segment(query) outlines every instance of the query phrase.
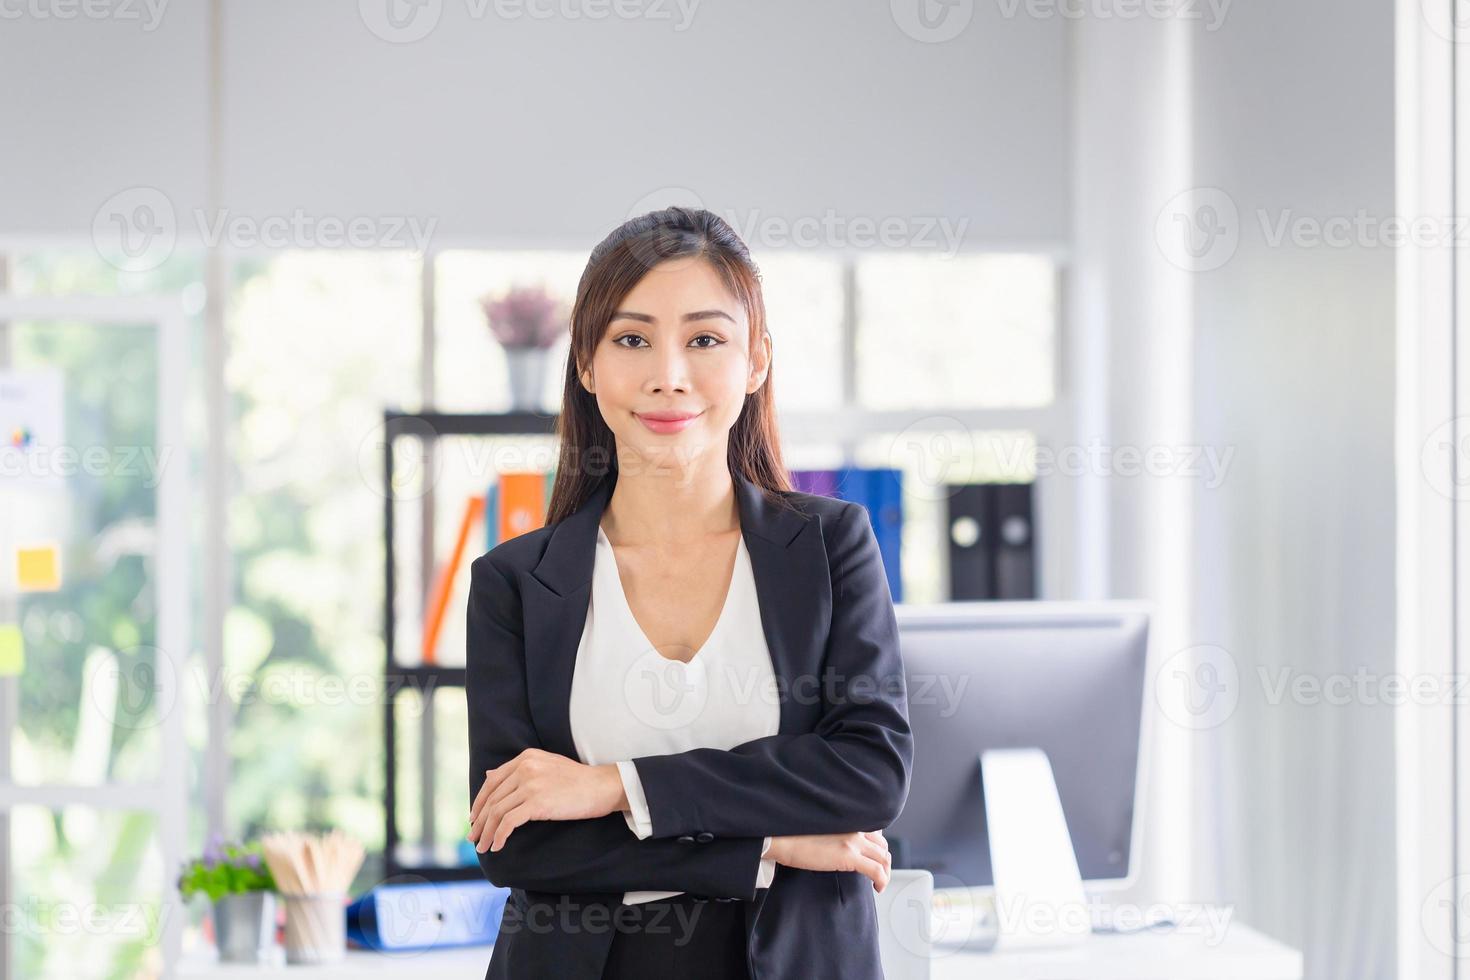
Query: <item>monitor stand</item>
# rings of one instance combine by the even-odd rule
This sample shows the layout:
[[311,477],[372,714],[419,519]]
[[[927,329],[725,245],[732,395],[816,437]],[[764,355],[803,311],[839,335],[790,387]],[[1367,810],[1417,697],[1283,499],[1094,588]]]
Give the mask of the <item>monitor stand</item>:
[[1079,869],[1049,759],[1041,748],[983,750],[979,755],[995,896],[996,951],[1076,945],[1091,935],[1091,917]]

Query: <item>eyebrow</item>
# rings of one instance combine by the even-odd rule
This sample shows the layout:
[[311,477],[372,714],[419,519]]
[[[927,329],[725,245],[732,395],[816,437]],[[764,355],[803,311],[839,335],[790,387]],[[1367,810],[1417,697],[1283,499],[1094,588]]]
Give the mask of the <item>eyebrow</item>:
[[[734,324],[735,320],[726,312],[716,309],[708,309],[684,314],[680,319],[685,322],[689,322],[722,318]],[[616,310],[612,316],[612,320],[623,319],[630,319],[646,323],[654,323],[657,319],[651,315],[625,310]]]

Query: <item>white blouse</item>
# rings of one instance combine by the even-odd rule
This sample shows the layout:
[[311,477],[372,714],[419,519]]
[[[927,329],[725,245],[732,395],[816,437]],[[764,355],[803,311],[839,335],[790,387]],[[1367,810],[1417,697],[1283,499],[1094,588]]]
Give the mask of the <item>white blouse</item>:
[[[779,704],[775,674],[761,624],[753,573],[743,536],[738,541],[735,565],[725,604],[710,637],[687,664],[663,656],[645,636],[627,601],[610,541],[599,525],[589,606],[573,675],[569,713],[574,746],[585,765],[617,763],[631,810],[625,814],[630,830],[642,840],[651,836],[651,817],[633,759],[642,756],[671,754],[704,747],[724,749],[779,732]],[[679,891],[628,891],[623,903],[632,904],[679,895]],[[774,877],[775,861],[761,858],[755,887],[768,887]],[[762,853],[771,845],[767,836]]]

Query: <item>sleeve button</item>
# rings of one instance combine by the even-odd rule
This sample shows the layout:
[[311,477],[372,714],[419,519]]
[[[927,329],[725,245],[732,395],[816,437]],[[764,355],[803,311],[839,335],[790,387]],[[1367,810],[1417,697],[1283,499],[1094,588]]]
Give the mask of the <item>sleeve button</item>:
[[677,842],[683,844],[694,843],[694,838],[689,835],[682,835],[677,838]]
[[695,839],[700,843],[707,843],[714,839],[714,835],[709,832],[700,832]]

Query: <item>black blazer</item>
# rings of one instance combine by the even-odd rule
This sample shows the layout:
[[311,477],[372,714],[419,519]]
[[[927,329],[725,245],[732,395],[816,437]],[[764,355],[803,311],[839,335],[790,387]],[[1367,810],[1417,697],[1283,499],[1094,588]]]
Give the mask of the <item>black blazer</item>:
[[[737,473],[732,475],[765,636],[780,693],[778,733],[723,750],[708,748],[634,759],[649,806],[653,837],[637,839],[620,812],[593,819],[527,822],[516,829],[498,852],[477,855],[487,880],[513,889],[486,977],[598,980],[615,931],[613,916],[626,890],[673,890],[749,902],[746,914],[749,962],[754,980],[831,977],[846,980],[882,980],[872,882],[858,872],[814,872],[778,865],[769,889],[754,888],[764,836],[842,833],[884,829],[896,819],[907,797],[913,750],[895,612],[867,510],[858,504],[799,492],[782,493],[792,510]],[[575,659],[589,603],[597,530],[616,478],[612,474],[578,510],[563,520],[505,541],[473,562],[467,614],[467,696],[471,801],[479,792],[487,772],[532,746],[578,760],[569,723],[569,699]]]

